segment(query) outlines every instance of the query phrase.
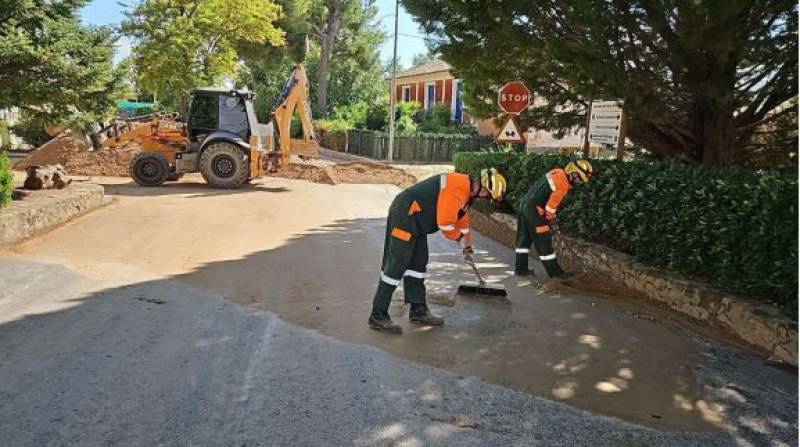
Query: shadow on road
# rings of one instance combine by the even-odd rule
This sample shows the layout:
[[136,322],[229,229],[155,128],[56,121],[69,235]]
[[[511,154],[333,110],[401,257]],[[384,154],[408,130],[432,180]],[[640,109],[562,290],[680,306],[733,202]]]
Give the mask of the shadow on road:
[[114,196],[126,196],[137,197],[175,195],[184,195],[188,198],[196,198],[214,196],[221,196],[259,192],[281,193],[291,191],[291,189],[284,186],[276,187],[271,187],[260,184],[246,184],[239,188],[235,189],[217,189],[209,187],[205,182],[196,181],[169,182],[157,187],[143,187],[132,181],[128,183],[123,183],[97,182],[105,188],[106,194]]
[[[275,249],[252,253],[242,258],[210,263],[186,274],[92,293],[49,313],[32,313],[0,326],[0,384],[4,420],[12,409],[44,403],[25,392],[38,386],[45,376],[71,371],[70,379],[46,389],[53,407],[42,410],[45,418],[102,424],[104,410],[116,414],[112,402],[121,398],[137,400],[139,409],[155,405],[156,414],[184,414],[196,405],[185,421],[169,420],[170,429],[206,422],[253,424],[253,413],[259,421],[281,408],[251,397],[287,385],[284,381],[312,382],[317,393],[326,389],[325,379],[347,376],[346,387],[355,387],[353,374],[370,376],[367,390],[322,391],[323,408],[309,408],[302,395],[280,400],[302,420],[301,414],[339,413],[335,419],[364,417],[353,409],[368,399],[428,414],[432,425],[445,424],[434,438],[439,443],[470,427],[480,416],[452,416],[454,410],[469,412],[449,397],[442,383],[409,385],[401,370],[377,377],[368,361],[340,357],[328,364],[324,348],[307,352],[302,344],[281,345],[291,362],[275,358],[268,322],[257,313],[236,310],[235,317],[225,316],[237,307],[209,296],[209,292],[250,307],[270,311],[285,321],[347,342],[351,351],[367,344],[404,359],[455,372],[462,378],[475,376],[495,384],[666,431],[687,432],[724,431],[736,439],[764,445],[774,441],[796,444],[797,409],[780,398],[797,400],[796,375],[766,366],[750,355],[712,343],[698,351],[694,340],[674,328],[630,317],[597,297],[543,293],[529,282],[510,277],[511,252],[479,237],[477,260],[488,281],[508,287],[509,300],[457,298],[453,307],[432,306],[447,319],[444,328],[409,327],[401,294],[396,295],[390,312],[406,329],[401,338],[370,331],[365,324],[378,277],[384,226],[383,219],[341,220],[298,235]],[[429,291],[433,297],[450,297],[459,283],[472,281],[470,271],[460,263],[456,248],[432,234]],[[407,424],[374,421],[353,434],[363,443],[399,441],[408,436]],[[495,404],[481,410],[515,423],[514,408]],[[71,415],[68,405],[72,401],[97,403],[91,414]],[[226,414],[210,413],[207,404],[240,401]],[[45,430],[40,421],[19,421],[20,429]],[[125,432],[125,421],[116,419],[108,432]],[[619,432],[611,446],[632,440]],[[143,419],[159,428],[165,421]],[[302,368],[319,368],[313,377]],[[742,374],[735,369],[742,368],[753,374]],[[64,335],[53,342],[52,333]],[[452,412],[439,411],[451,404]]]

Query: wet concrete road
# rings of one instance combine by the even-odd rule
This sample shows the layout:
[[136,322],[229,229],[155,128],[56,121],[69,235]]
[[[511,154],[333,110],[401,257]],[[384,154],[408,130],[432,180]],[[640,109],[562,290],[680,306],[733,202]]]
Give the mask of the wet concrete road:
[[[364,323],[377,274],[386,205],[395,191],[392,187],[343,185],[336,187],[281,180],[265,180],[240,193],[219,192],[192,185],[154,189],[111,185],[120,202],[48,235],[0,254],[0,287],[13,293],[0,299],[0,396],[0,431],[20,433],[19,443],[118,443],[217,444],[221,442],[326,444],[392,442],[459,444],[558,443],[572,439],[579,445],[661,444],[731,445],[737,440],[758,445],[796,444],[796,374],[769,367],[748,353],[700,338],[679,327],[630,317],[627,305],[590,296],[541,293],[533,285],[508,277],[509,251],[479,237],[481,264],[492,280],[505,283],[510,293],[509,301],[458,300],[454,307],[434,307],[448,319],[445,328],[434,330],[407,330],[403,337],[390,337],[367,330]],[[456,284],[470,280],[469,271],[459,264],[456,248],[436,234],[430,238],[432,253],[430,288],[433,295],[449,297]],[[595,415],[612,416],[659,430],[655,431]],[[402,322],[404,309],[399,301],[392,311]]]

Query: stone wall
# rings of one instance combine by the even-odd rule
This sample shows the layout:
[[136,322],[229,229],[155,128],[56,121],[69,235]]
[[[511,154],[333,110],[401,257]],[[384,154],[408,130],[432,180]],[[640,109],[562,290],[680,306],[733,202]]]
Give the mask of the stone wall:
[[[557,233],[554,239],[554,246],[560,263],[568,270],[586,270],[596,272],[606,276],[617,283],[686,315],[696,321],[721,330],[725,333],[763,353],[772,360],[783,362],[796,366],[798,357],[797,323],[781,314],[777,308],[743,297],[721,291],[701,281],[665,271],[642,264],[630,256],[604,246]],[[472,210],[470,216],[473,228],[485,235],[513,249],[516,230],[516,218],[507,214],[497,213],[487,214]]]
[[28,192],[22,200],[13,202],[6,208],[0,209],[0,247],[13,244],[21,241],[38,233],[49,230],[76,217],[102,205],[104,200],[104,190],[102,186],[86,183],[73,183],[61,190],[45,190]]

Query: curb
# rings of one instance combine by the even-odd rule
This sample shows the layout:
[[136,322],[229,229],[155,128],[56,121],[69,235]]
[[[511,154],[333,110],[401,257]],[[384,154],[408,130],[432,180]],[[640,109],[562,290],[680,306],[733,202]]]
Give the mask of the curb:
[[[731,337],[765,355],[769,360],[781,362],[794,366],[798,366],[798,324],[780,313],[777,308],[722,291],[700,281],[671,273],[639,263],[632,257],[605,246],[558,233],[554,238],[554,247],[562,265],[571,270],[586,270],[599,273],[622,285],[689,317],[707,326],[720,329]],[[500,213],[486,213],[470,210],[471,225],[474,229],[508,247],[514,248],[516,231],[516,217]]]
[[47,231],[76,217],[100,207],[104,202],[104,188],[99,185],[88,183],[73,183],[61,190],[53,190],[31,191],[23,201],[12,201],[9,207],[0,209],[0,247],[13,245],[37,234]]

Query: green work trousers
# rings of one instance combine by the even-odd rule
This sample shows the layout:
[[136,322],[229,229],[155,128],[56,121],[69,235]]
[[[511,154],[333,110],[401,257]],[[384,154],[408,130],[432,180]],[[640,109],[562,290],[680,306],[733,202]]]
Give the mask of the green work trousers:
[[408,215],[413,200],[407,199],[401,194],[395,199],[390,208],[387,223],[380,280],[373,301],[373,311],[388,311],[392,295],[399,283],[403,279],[405,300],[407,303],[420,304],[426,304],[426,290],[424,282],[429,257],[427,239],[427,234],[419,230],[418,215]]
[[547,273],[551,277],[556,277],[564,273],[557,261],[552,244],[552,234],[548,220],[533,204],[525,205],[518,216],[515,250],[516,255],[515,272],[523,272],[528,270],[528,259],[532,242],[535,250]]

